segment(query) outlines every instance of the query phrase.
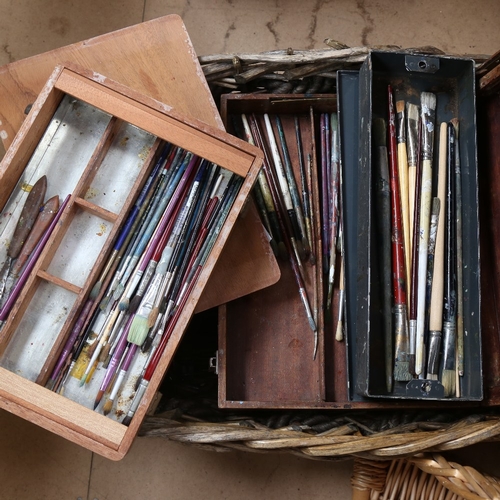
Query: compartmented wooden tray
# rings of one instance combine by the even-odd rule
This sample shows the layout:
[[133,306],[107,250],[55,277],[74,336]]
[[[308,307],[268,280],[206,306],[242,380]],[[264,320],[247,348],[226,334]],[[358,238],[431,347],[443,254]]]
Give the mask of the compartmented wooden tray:
[[[48,180],[47,196],[57,195],[68,201],[63,213],[34,267],[0,334],[1,367],[0,372],[0,406],[111,459],[119,459],[127,452],[146,413],[239,213],[243,208],[262,161],[262,153],[257,149],[219,130],[173,112],[170,107],[139,94],[96,73],[72,67],[58,67],[46,84],[0,165],[0,204],[4,215],[0,224],[2,244],[2,262],[24,200],[32,184],[45,173]],[[130,379],[115,410],[107,417],[92,409],[92,398],[85,392],[99,386],[99,366],[93,374],[92,383],[81,389],[70,379],[63,396],[44,387],[66,340],[85,307],[87,324],[105,290],[103,286],[98,299],[90,299],[91,289],[103,270],[121,226],[150,173],[159,159],[165,142],[236,175],[239,180],[235,198],[211,250],[178,315],[171,334],[136,412],[128,426],[120,422],[133,397],[134,380]],[[129,373],[137,378],[146,360],[139,355],[132,363]]]

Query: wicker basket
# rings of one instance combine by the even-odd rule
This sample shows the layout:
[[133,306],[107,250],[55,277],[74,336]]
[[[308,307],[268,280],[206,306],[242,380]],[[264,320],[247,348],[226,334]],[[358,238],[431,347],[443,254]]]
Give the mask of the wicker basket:
[[[370,411],[366,412],[256,411],[245,414],[217,408],[216,375],[208,376],[205,365],[200,369],[200,358],[205,363],[208,357],[206,352],[200,354],[198,340],[189,341],[189,330],[180,350],[169,372],[163,392],[168,397],[160,403],[158,413],[147,417],[141,429],[140,436],[162,437],[217,451],[286,452],[308,458],[333,461],[356,458],[352,482],[356,498],[384,499],[389,498],[500,498],[500,489],[496,480],[482,475],[473,469],[448,462],[439,453],[486,441],[497,440],[500,433],[500,418],[495,409],[451,411]],[[336,89],[335,70],[358,68],[368,53],[368,47],[349,48],[332,40],[326,40],[327,50],[295,51],[291,49],[257,54],[200,56],[200,62],[216,102],[220,102],[220,95],[227,92],[260,93],[334,93]],[[443,54],[433,46],[406,50],[410,53]],[[488,57],[468,55],[476,60],[480,74],[480,65]],[[386,50],[402,50],[398,47],[385,47]]]

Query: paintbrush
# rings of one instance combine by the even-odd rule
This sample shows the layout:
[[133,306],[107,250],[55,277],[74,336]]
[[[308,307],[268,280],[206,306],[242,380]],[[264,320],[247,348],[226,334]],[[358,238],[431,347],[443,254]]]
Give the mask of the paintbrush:
[[[459,122],[457,118],[453,118],[451,122],[454,127],[455,133],[455,180],[456,218],[456,258],[457,262],[456,266],[457,278],[456,291],[457,289],[457,316],[456,320],[457,328],[457,371],[459,376],[464,376],[464,328],[463,305],[463,256],[462,215],[462,187],[459,142]],[[457,384],[457,398],[459,396],[458,392],[461,384]]]
[[380,249],[380,268],[382,299],[385,377],[387,391],[392,393],[393,379],[393,359],[395,363],[394,377],[398,380],[407,380],[408,368],[407,351],[408,337],[404,335],[404,331],[396,337],[395,358],[393,358],[393,333],[392,306],[393,298],[392,267],[391,200],[389,166],[386,142],[386,122],[381,118],[374,118],[373,125],[373,138],[375,147],[376,167],[376,178],[375,182],[376,190],[375,204],[376,212],[377,232],[379,236],[377,245]]
[[447,136],[447,123],[441,123],[440,127],[438,169],[437,184],[437,197],[439,198],[442,208],[442,216],[439,217],[436,238],[436,242],[434,256],[434,263],[433,278],[431,294],[429,324],[429,340],[427,370],[427,378],[431,380],[437,380],[439,369],[439,355],[441,347],[442,334],[443,314],[444,272],[445,244],[445,221],[447,217],[445,209],[446,196],[447,146],[448,141]]
[[[402,228],[402,219],[401,200],[399,192],[399,175],[397,153],[397,145],[395,123],[395,113],[392,89],[389,84],[388,89],[388,108],[389,168],[391,203],[391,228],[392,254],[393,308],[393,317],[395,333],[396,346],[404,346],[408,338],[408,323],[406,275],[404,248],[404,240]],[[402,381],[411,379],[410,367],[404,359],[404,356],[400,359],[396,348],[396,360],[394,374],[395,380]],[[398,352],[403,355],[404,351],[402,349]],[[407,352],[411,353],[411,345]],[[408,358],[410,365],[412,358]]]
[[422,143],[422,177],[421,184],[420,217],[418,272],[418,286],[417,319],[415,353],[415,373],[417,376],[421,374],[423,369],[424,349],[425,317],[426,305],[425,300],[427,268],[427,261],[431,206],[432,194],[432,169],[434,138],[434,129],[436,102],[436,96],[428,92],[422,92],[421,97]]
[[[417,315],[418,293],[419,280],[418,279],[418,272],[420,217],[421,182],[422,178],[421,145],[422,128],[418,115],[416,120],[418,128],[416,150],[415,153],[415,160],[416,165],[414,178],[415,186],[415,190],[413,202],[413,214],[414,212],[412,238],[413,243],[411,247],[412,251],[412,255],[410,300],[409,323],[409,338],[412,346],[415,346],[416,338],[416,325]],[[410,372],[414,372],[414,356],[412,359],[413,363]]]
[[444,295],[443,306],[443,366],[441,378],[445,397],[449,397],[455,395],[456,383],[455,375],[456,363],[455,355],[456,351],[456,247],[456,214],[455,185],[455,131],[452,124],[447,124],[447,131],[448,146],[447,163],[446,202],[445,229]]
[[343,323],[344,301],[344,258],[342,254],[341,258],[339,278],[339,294],[337,326],[336,329],[335,340],[340,342],[344,339],[343,332]]
[[308,241],[310,251],[309,255],[310,263],[314,265],[315,263],[315,257],[312,250],[312,236],[310,224],[310,214],[311,208],[309,202],[309,198],[307,190],[306,171],[304,163],[302,141],[300,129],[300,124],[298,116],[294,115],[294,124],[295,136],[297,147],[297,156],[298,160],[301,189],[301,195],[305,229],[305,235]]
[[405,110],[405,102],[399,99],[396,103],[396,122],[398,153],[398,168],[400,193],[401,203],[405,258],[405,262],[407,283],[408,291],[411,286],[411,259],[410,238],[411,228],[409,218],[409,184],[406,139]]
[[[274,205],[268,184],[262,171],[260,170],[257,179],[268,216],[271,233],[276,240],[278,249],[278,255],[284,260],[287,258],[286,253],[286,248],[283,241],[283,237],[277,220],[276,209]],[[253,145],[255,145],[246,114],[241,115],[244,133],[244,137],[246,141]]]
[[53,231],[62,215],[70,199],[70,195],[68,195],[56,215],[53,219],[49,227],[39,242],[36,248],[30,257],[28,261],[11,292],[7,300],[0,311],[0,329],[3,327],[14,304],[30,275],[37,261]]
[[[310,255],[310,246],[307,237],[303,212],[303,209],[297,186],[296,180],[293,172],[292,165],[288,148],[282,124],[279,115],[275,115],[275,119],[284,162],[285,172],[286,178],[289,188],[294,210],[295,210],[301,242],[306,256]],[[300,237],[298,233],[296,237]]]
[[323,112],[320,116],[320,140],[321,162],[321,212],[322,244],[323,266],[324,273],[328,274],[328,243],[330,239],[329,236],[329,208],[328,185],[328,181],[329,176],[328,172],[327,151],[327,133],[326,129],[327,125],[327,115]]
[[0,272],[0,302],[2,299],[6,289],[6,285],[9,277],[13,261],[18,257],[33,226],[36,220],[43,203],[47,187],[47,180],[46,176],[41,176],[31,189],[27,197],[16,226],[7,251],[7,257]]
[[410,248],[409,253],[413,256],[413,238],[414,234],[413,230],[414,226],[414,221],[416,213],[415,207],[419,207],[415,203],[415,198],[418,191],[416,187],[417,165],[417,153],[419,142],[419,113],[418,106],[411,103],[407,103],[407,153],[408,175],[408,200],[409,212],[410,242]]
[[315,218],[315,214],[313,209],[312,211],[313,203],[313,175],[312,177],[313,162],[312,157],[310,153],[308,153],[307,160],[306,178],[307,188],[307,196],[308,200],[307,204],[308,208],[308,213],[310,220],[311,242],[311,255],[313,255],[316,261],[316,241]]
[[440,200],[437,196],[432,198],[432,199],[429,235],[428,252],[427,274],[426,283],[426,307],[425,318],[424,341],[424,355],[422,371],[422,379],[426,372],[426,368],[425,364],[426,360],[426,348],[429,344],[429,332],[430,316],[431,300],[433,277],[435,251],[437,231],[440,215]]
[[268,165],[274,165],[273,171],[276,173],[278,180],[282,197],[288,217],[292,230],[291,236],[292,240],[292,246],[299,258],[299,262],[303,260],[305,256],[304,248],[301,242],[302,238],[297,218],[297,214],[293,204],[289,186],[283,165],[279,153],[271,123],[268,115],[264,113],[264,118],[268,141],[273,162]]
[[331,113],[331,170],[330,206],[331,204],[329,231],[330,238],[329,245],[329,263],[327,303],[326,306],[327,311],[331,310],[333,299],[333,292],[335,276],[336,250],[336,244],[339,216],[339,209],[338,204],[340,175],[339,168],[339,157],[340,159],[339,148],[338,119],[336,113]]

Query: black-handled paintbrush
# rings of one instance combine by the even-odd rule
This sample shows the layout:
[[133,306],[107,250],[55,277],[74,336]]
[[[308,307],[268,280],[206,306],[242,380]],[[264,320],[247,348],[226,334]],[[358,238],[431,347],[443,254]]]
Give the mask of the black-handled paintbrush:
[[456,361],[455,356],[456,350],[456,229],[455,171],[455,131],[452,124],[448,124],[448,135],[447,174],[446,197],[445,234],[445,254],[443,320],[443,367],[441,380],[444,390],[445,397],[454,396],[456,384]]

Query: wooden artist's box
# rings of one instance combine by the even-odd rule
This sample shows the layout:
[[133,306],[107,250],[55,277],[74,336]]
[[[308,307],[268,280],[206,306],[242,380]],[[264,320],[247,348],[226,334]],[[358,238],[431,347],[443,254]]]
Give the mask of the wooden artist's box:
[[[221,107],[223,120],[228,130],[235,133],[241,114],[254,115],[262,123],[263,113],[280,116],[290,149],[295,176],[300,177],[294,133],[294,116],[299,118],[305,156],[308,152],[314,155],[320,148],[318,136],[320,114],[337,111],[341,129],[342,187],[344,252],[350,252],[346,260],[345,279],[344,342],[335,341],[340,283],[336,275],[333,313],[328,317],[320,310],[318,314],[318,354],[313,358],[314,342],[289,264],[280,262],[282,276],[278,284],[219,307],[219,406],[223,408],[273,408],[277,409],[348,408],[448,408],[497,405],[499,400],[500,366],[497,359],[500,347],[497,302],[499,291],[500,234],[497,225],[500,151],[497,138],[500,104],[498,57],[485,65],[475,74],[474,62],[466,58],[442,58],[440,73],[410,72],[405,66],[405,55],[388,52],[369,55],[370,63],[364,71],[340,71],[337,76],[337,95],[255,95],[235,94],[223,96]],[[376,283],[368,261],[373,250],[372,228],[359,228],[374,223],[368,211],[370,193],[360,194],[360,186],[370,182],[368,172],[361,170],[371,163],[369,157],[360,167],[360,141],[364,143],[366,156],[371,149],[369,132],[371,113],[379,112],[387,97],[377,101],[372,92],[386,87],[389,81],[400,90],[414,82],[419,91],[429,88],[446,94],[439,104],[438,119],[448,120],[458,115],[462,132],[461,155],[464,161],[463,191],[466,219],[464,223],[464,259],[467,302],[465,306],[467,373],[462,382],[460,396],[446,398],[439,392],[428,391],[425,381],[388,397],[376,372],[382,356],[374,350],[380,326],[372,309],[359,306],[371,296],[372,305],[376,304],[378,290],[371,289]],[[324,299],[324,274],[312,267],[306,267],[306,283],[309,296],[319,305]],[[321,183],[319,165],[314,180],[316,194]],[[367,346],[362,357],[356,343]],[[421,60],[427,62],[434,59],[421,56]],[[318,266],[323,264],[319,253]]]
[[[142,95],[91,71],[61,65],[54,72],[43,89],[0,165],[0,206],[3,210],[0,232],[3,262],[8,241],[30,187],[43,173],[48,177],[47,197],[58,195],[61,201],[69,200],[55,228],[27,280],[0,333],[0,406],[18,415],[108,458],[121,459],[131,445],[233,226],[254,182],[262,160],[260,150],[219,130],[173,112],[169,106]],[[133,398],[133,377],[126,384],[111,413],[105,417],[99,409],[93,411],[93,400],[104,370],[97,367],[90,382],[80,387],[77,379],[70,375],[63,395],[49,390],[45,385],[67,338],[86,307],[85,324],[89,323],[106,289],[102,286],[99,297],[91,297],[91,292],[111,253],[118,232],[161,154],[165,143],[220,167],[222,172],[236,174],[234,201],[227,206],[227,216],[215,235],[216,239],[181,307],[167,343],[136,412],[128,426],[121,423]],[[130,374],[137,380],[146,359],[140,353],[131,364]]]

